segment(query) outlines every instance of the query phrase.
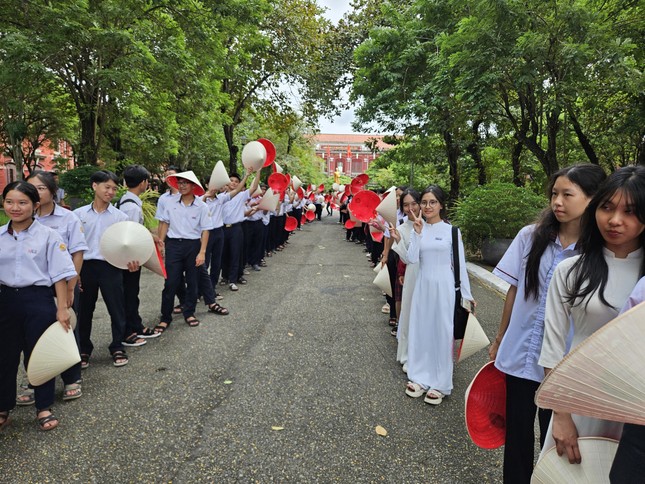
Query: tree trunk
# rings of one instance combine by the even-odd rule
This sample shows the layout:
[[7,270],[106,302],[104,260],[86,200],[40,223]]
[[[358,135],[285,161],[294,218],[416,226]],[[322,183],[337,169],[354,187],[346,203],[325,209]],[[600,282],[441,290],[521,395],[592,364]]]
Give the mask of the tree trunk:
[[591,163],[598,165],[599,161],[594,149],[589,138],[585,135],[579,122],[572,108],[569,106],[567,109],[572,125],[579,141],[587,157]]
[[487,181],[486,173],[481,154],[481,137],[479,132],[479,128],[481,124],[481,121],[477,121],[473,123],[472,130],[472,134],[473,136],[472,141],[466,148],[466,150],[470,155],[474,162],[478,172],[478,185],[485,185]]
[[80,148],[77,160],[77,166],[88,165],[98,165],[97,125],[95,121],[95,112],[91,111],[80,115],[81,137]]
[[520,187],[524,186],[524,181],[520,177],[520,157],[523,150],[523,145],[521,142],[517,141],[514,146],[512,152],[512,159],[511,157],[513,176],[513,182],[516,186]]
[[458,199],[460,188],[460,179],[458,167],[459,147],[454,141],[452,135],[448,130],[444,130],[442,134],[445,144],[446,153],[449,165],[450,185],[449,199],[452,203]]
[[229,153],[229,173],[237,173],[237,155],[239,148],[235,145],[234,140],[234,134],[235,124],[224,124],[223,127],[224,134]]

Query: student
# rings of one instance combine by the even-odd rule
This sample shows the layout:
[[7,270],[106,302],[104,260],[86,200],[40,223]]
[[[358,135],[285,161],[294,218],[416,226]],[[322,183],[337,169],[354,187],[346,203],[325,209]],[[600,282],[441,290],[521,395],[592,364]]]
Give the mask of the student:
[[[259,183],[259,171],[252,184],[250,189],[239,192],[225,205],[223,211],[224,233],[225,238],[224,242],[222,270],[222,279],[224,284],[228,284],[231,291],[238,291],[237,282],[246,283],[246,281],[242,276],[243,267],[241,267],[242,256],[242,252],[244,245],[243,232],[241,224],[244,219],[245,203],[251,198],[251,194],[256,191]],[[244,187],[249,173],[248,171],[242,179],[237,173],[230,174],[229,191],[234,192],[240,184]]]
[[[565,260],[558,265],[551,280],[547,295],[544,336],[539,362],[547,375],[562,359],[567,349],[567,337],[572,327],[573,333],[572,348],[615,317],[626,302],[638,280],[645,275],[645,259],[643,251],[645,244],[645,166],[630,166],[619,169],[610,175],[589,203],[582,220],[583,227],[578,244],[581,254]],[[619,439],[622,431],[622,423],[554,411],[545,443],[540,457],[555,445],[559,456],[566,455],[571,464],[580,463],[582,458],[594,458],[581,455],[578,445],[578,438],[590,436]]]
[[[453,271],[452,240],[452,226],[443,221],[445,214],[445,193],[439,186],[433,185],[423,190],[420,204],[423,218],[415,216],[413,210],[407,215],[412,217],[414,229],[408,251],[408,264],[419,264],[418,272],[410,314],[408,356],[408,374],[409,382],[405,391],[408,396],[415,398],[425,395],[424,402],[437,406],[452,391],[453,355],[453,321],[455,301],[455,279]],[[457,234],[460,264],[461,297],[472,301],[461,234]]]
[[89,368],[90,358],[94,348],[91,338],[93,315],[100,290],[111,320],[112,340],[108,348],[115,367],[122,367],[129,363],[123,344],[125,338],[126,324],[122,271],[108,263],[100,252],[100,240],[106,229],[115,223],[128,220],[127,215],[110,204],[115,195],[118,185],[118,178],[113,172],[102,170],[94,173],[90,178],[94,196],[93,202],[73,211],[82,223],[88,247],[81,272],[81,288],[78,321],[81,351],[81,369]]
[[[123,346],[141,346],[145,344],[147,339],[158,337],[160,334],[152,329],[144,326],[139,311],[139,300],[141,269],[140,267],[136,270],[130,270],[126,269],[122,271],[125,308],[126,326],[125,337],[123,341]],[[145,167],[137,164],[126,167],[123,173],[124,180],[128,190],[121,198],[116,207],[128,216],[128,220],[144,225],[143,204],[139,196],[146,191],[149,185],[150,173]],[[155,243],[159,243],[158,237],[154,236]]]
[[174,175],[180,198],[171,199],[159,215],[159,238],[164,244],[167,277],[162,294],[160,323],[155,327],[155,332],[162,333],[168,328],[172,321],[174,299],[177,288],[181,281],[182,274],[185,274],[186,288],[186,296],[182,309],[184,320],[191,327],[196,327],[201,323],[194,315],[198,293],[198,268],[205,263],[209,232],[212,227],[207,205],[198,197],[205,193],[192,170]]
[[[57,320],[67,331],[71,331],[67,281],[77,276],[72,259],[60,236],[53,230],[34,220],[34,214],[39,206],[38,190],[32,185],[22,180],[8,184],[3,191],[3,207],[11,221],[0,229],[0,329],[0,429],[9,421],[9,412],[16,404],[16,379],[22,351],[27,365],[35,344],[47,328]],[[59,420],[50,411],[54,401],[55,379],[35,387],[36,414],[39,428],[45,432],[58,427]]]
[[[611,484],[634,484],[641,483],[645,474],[645,426],[633,424],[625,423],[617,451],[616,452],[609,476]],[[645,278],[641,278],[630,295],[626,303],[622,309],[621,314],[635,306],[645,301]]]
[[590,200],[606,177],[601,167],[591,164],[584,164],[561,169],[552,176],[547,189],[550,199],[550,205],[542,214],[536,223],[523,228],[518,234],[493,273],[510,284],[497,336],[489,349],[490,358],[495,361],[495,366],[506,375],[506,444],[504,450],[504,483],[529,483],[533,469],[535,438],[534,431],[536,412],[538,416],[540,431],[540,446],[544,442],[551,412],[543,409],[538,410],[534,401],[537,389],[544,376],[544,371],[537,363],[541,349],[547,291],[552,274],[559,262],[578,253],[576,245],[582,229],[581,222],[582,216]]
[[[29,183],[35,186],[38,192],[40,203],[34,215],[35,219],[40,223],[56,231],[61,237],[73,261],[76,273],[80,274],[83,261],[83,253],[88,249],[83,232],[80,221],[72,212],[56,204],[57,200],[56,183],[51,173],[40,171],[35,171],[26,179]],[[80,362],[61,374],[62,379],[64,383],[63,400],[72,400],[82,396]],[[67,296],[70,307],[78,307],[78,276],[67,280]],[[17,397],[17,405],[30,405],[35,402],[33,389],[29,387]],[[78,326],[73,330],[80,350]]]

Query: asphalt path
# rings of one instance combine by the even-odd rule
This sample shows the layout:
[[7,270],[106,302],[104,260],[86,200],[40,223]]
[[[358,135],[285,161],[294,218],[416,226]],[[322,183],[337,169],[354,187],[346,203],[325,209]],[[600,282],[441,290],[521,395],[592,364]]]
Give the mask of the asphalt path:
[[[83,371],[83,398],[63,403],[59,380],[54,412],[61,420],[59,428],[48,433],[37,430],[34,407],[18,407],[11,413],[11,422],[0,434],[0,483],[89,482],[103,483],[130,482],[186,483],[309,482],[475,483],[501,482],[502,450],[481,450],[470,441],[464,423],[464,393],[472,377],[487,360],[486,350],[455,366],[453,394],[435,407],[404,395],[406,377],[395,360],[396,340],[388,333],[387,316],[379,312],[385,298],[371,282],[374,276],[360,245],[346,242],[336,215],[307,225],[294,235],[286,250],[267,259],[268,267],[246,277],[250,281],[235,294],[224,287],[222,304],[230,309],[229,317],[209,314],[201,303],[197,310],[202,325],[192,329],[176,318],[169,330],[143,347],[128,349],[130,365],[114,369],[107,350],[110,337],[109,318],[101,300],[95,314],[93,336],[95,350],[89,369]],[[471,279],[480,321],[489,336],[494,335],[502,306],[501,294]],[[163,279],[143,269],[140,312],[149,326],[158,320]],[[377,425],[388,431],[386,437],[376,434]]]

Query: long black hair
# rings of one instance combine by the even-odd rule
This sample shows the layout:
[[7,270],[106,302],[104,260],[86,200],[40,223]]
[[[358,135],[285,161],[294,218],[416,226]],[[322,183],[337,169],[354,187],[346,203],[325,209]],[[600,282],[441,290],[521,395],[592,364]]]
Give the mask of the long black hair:
[[[547,247],[559,230],[560,224],[555,215],[550,204],[539,216],[532,237],[532,244],[527,260],[525,275],[525,299],[527,300],[531,297],[537,300],[540,288],[539,271],[541,258]],[[606,178],[606,174],[600,166],[588,163],[563,168],[552,175],[547,186],[547,196],[551,199],[554,186],[558,178],[565,177],[580,188],[586,196],[592,197]]]
[[[573,285],[570,292],[566,297],[567,302],[572,303],[579,298],[579,305],[584,298],[598,290],[600,301],[608,307],[612,307],[605,298],[604,293],[608,278],[608,267],[603,254],[605,243],[596,222],[596,211],[612,198],[617,192],[621,192],[631,206],[635,215],[641,223],[645,224],[645,166],[638,165],[620,168],[609,176],[606,181],[591,200],[583,216],[583,228],[578,244],[582,254],[572,267],[567,276],[574,275]],[[645,230],[639,236],[640,246],[645,247]],[[645,257],[640,267],[640,277],[645,276]]]

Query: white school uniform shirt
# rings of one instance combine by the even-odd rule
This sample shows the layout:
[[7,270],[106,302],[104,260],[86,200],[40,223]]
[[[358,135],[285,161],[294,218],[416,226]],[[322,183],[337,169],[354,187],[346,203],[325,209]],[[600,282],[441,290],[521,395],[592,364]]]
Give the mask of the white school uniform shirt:
[[158,199],[157,203],[157,207],[155,215],[155,219],[159,220],[163,220],[166,205],[171,201],[180,197],[181,195],[178,193],[173,194],[169,191],[164,192]]
[[18,233],[14,233],[10,223],[0,227],[0,279],[0,284],[16,288],[21,288],[31,286],[42,286],[49,287],[62,280],[69,280],[77,275],[70,255],[60,235],[55,231],[35,220],[29,228]]
[[[246,218],[249,221],[257,221],[262,220],[264,214],[263,214],[262,210],[257,210],[257,211]],[[258,203],[261,199],[261,197],[252,198],[249,202],[254,205]],[[247,205],[247,209],[254,208],[250,205]]]
[[205,202],[208,206],[211,218],[213,225],[213,229],[220,228],[224,226],[223,217],[223,209],[225,205],[231,200],[229,193],[218,193],[215,198],[207,198]]
[[106,261],[100,251],[100,240],[106,229],[115,223],[128,220],[128,216],[113,206],[109,204],[104,212],[99,213],[94,210],[93,203],[77,208],[73,213],[81,220],[88,248],[84,255],[84,260],[97,260]]
[[210,215],[207,204],[198,197],[195,197],[191,204],[187,206],[181,200],[181,196],[176,199],[172,199],[164,208],[164,213],[161,221],[167,223],[169,226],[167,233],[167,238],[180,239],[197,240],[201,238],[202,231],[214,229],[213,222]]
[[50,214],[38,216],[35,216],[36,220],[43,225],[52,229],[58,233],[67,247],[68,252],[71,254],[81,251],[86,252],[88,248],[85,238],[83,227],[78,217],[71,211],[61,206],[54,204],[54,209]]
[[224,225],[230,225],[235,224],[243,221],[244,219],[245,204],[250,198],[250,192],[248,189],[239,193],[234,197],[224,206],[223,215]]
[[270,211],[261,211],[259,212],[262,214],[262,218],[261,218],[263,225],[267,226],[270,222],[270,217],[272,216],[272,212]]
[[138,196],[128,190],[120,199],[118,209],[127,215],[129,220],[143,225],[144,221],[142,206],[142,202]]

